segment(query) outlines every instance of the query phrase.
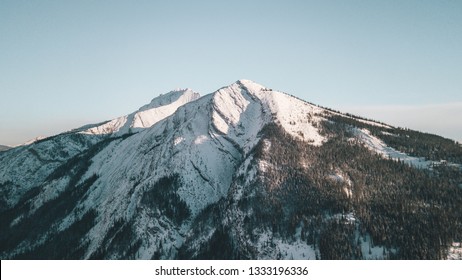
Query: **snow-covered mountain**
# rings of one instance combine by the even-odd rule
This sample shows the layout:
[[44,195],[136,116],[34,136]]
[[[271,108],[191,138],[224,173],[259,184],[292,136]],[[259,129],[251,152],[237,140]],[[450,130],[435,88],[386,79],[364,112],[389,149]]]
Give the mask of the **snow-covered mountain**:
[[462,209],[462,148],[453,141],[436,136],[398,128],[320,107],[284,93],[270,89],[248,80],[241,80],[202,97],[190,89],[173,91],[158,97],[131,114],[95,125],[89,125],[0,153],[0,221],[2,228],[0,235],[0,258],[102,259],[249,258],[255,259],[374,258],[448,258],[452,244],[461,241]]

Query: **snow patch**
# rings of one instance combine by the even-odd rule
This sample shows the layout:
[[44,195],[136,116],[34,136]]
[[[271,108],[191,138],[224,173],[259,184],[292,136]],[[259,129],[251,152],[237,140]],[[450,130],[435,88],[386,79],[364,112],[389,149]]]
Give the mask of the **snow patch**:
[[264,139],[263,142],[263,150],[265,153],[269,153],[271,148],[271,141],[267,139]]
[[390,133],[386,131],[381,131],[382,134],[385,135],[397,137],[398,135],[391,133]]
[[[39,136],[34,138],[30,140],[29,140],[26,142],[18,146],[20,146],[24,146],[32,144],[36,142],[47,138],[49,136]],[[17,146],[13,146],[13,147],[17,147]]]
[[378,246],[374,245],[372,240],[369,234],[365,234],[367,235],[363,237],[357,237],[360,243],[360,245],[362,256],[364,260],[380,260],[387,259],[390,257],[387,255],[396,253],[396,249],[389,249],[389,250],[382,246]]
[[178,137],[174,139],[174,146],[176,146],[184,141],[186,139],[183,137]]
[[394,160],[398,160],[416,168],[431,168],[431,166],[439,162],[429,161],[422,158],[413,157],[406,154],[407,153],[400,152],[388,146],[380,139],[372,135],[369,130],[364,128],[360,129],[354,128],[354,133],[363,144],[370,150],[380,155],[385,158],[389,158]]
[[379,127],[387,128],[391,128],[393,127],[384,124],[372,121],[365,120],[360,118],[351,118],[353,119],[363,123]]
[[348,176],[343,174],[339,171],[336,172],[336,173],[328,175],[328,178],[333,181],[339,183],[344,183],[345,185],[342,189],[349,199],[350,198],[351,198],[353,194],[352,191],[352,182]]
[[197,145],[203,144],[210,139],[205,135],[199,135],[199,137],[198,135],[194,141],[194,144]]
[[447,259],[450,260],[462,260],[462,242],[453,242],[450,248],[449,249]]
[[258,259],[272,259],[295,260],[316,260],[316,250],[305,242],[298,239],[291,241],[281,239],[277,237],[273,236],[273,234],[265,231],[259,235],[259,238],[257,242],[257,246],[259,254]]

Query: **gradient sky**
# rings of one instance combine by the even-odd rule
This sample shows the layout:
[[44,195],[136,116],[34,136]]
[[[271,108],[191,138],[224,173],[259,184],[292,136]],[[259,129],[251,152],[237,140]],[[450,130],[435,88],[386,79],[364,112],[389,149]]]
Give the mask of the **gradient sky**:
[[0,144],[12,145],[21,143],[39,135],[50,135],[86,124],[105,120],[130,113],[160,94],[175,88],[191,88],[204,95],[240,79],[250,79],[271,88],[290,93],[317,104],[354,113],[398,125],[435,133],[462,141],[462,1],[401,1],[199,1],[42,1],[0,0]]

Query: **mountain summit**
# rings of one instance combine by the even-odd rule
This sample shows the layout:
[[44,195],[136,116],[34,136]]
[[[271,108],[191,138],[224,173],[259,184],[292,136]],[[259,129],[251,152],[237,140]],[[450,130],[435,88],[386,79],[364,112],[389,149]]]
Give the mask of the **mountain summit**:
[[5,259],[305,259],[443,259],[460,257],[460,249],[455,246],[462,238],[462,149],[456,142],[437,136],[400,128],[323,108],[284,93],[270,89],[248,80],[240,80],[203,97],[189,89],[173,91],[157,97],[133,113],[95,125],[89,125],[0,153],[0,258]]

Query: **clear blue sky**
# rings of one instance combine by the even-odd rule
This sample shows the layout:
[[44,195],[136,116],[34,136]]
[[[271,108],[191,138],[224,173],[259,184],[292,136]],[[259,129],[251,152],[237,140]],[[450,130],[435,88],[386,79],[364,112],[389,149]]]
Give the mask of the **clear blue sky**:
[[[189,87],[205,95],[240,78],[250,79],[266,86],[296,95],[308,101],[336,109],[347,110],[394,124],[436,133],[462,141],[462,1],[306,1],[100,1],[33,1],[1,0],[0,5],[0,144],[18,144],[38,135],[49,135],[90,123],[109,119],[132,112],[158,95],[178,87]],[[448,105],[455,113],[445,117],[439,112],[447,112]],[[428,118],[428,109],[437,117]]]

